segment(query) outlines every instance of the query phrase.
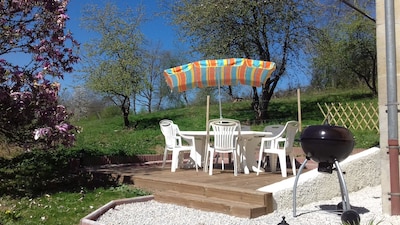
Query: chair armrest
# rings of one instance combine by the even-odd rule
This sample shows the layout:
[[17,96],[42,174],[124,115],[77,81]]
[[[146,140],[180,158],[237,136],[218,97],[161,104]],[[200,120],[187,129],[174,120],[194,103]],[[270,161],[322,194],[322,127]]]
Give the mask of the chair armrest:
[[176,142],[177,140],[177,145],[180,146],[182,146],[182,140],[180,136],[175,136]]
[[277,136],[279,137],[275,136],[273,137],[263,137],[261,140],[261,142],[268,141],[275,141],[281,137]]
[[184,135],[180,133],[178,135],[181,137],[190,144],[193,145],[195,145],[195,140],[194,136],[190,136]]
[[278,142],[286,142],[286,138],[282,137],[280,137],[275,140]]
[[286,138],[282,138],[281,136],[275,136],[271,137],[264,137],[261,139],[261,143],[265,142],[269,142],[270,143],[269,148],[275,148],[275,149],[279,148],[279,143],[281,142],[285,142],[286,140]]
[[[284,146],[285,144],[286,146],[286,143],[287,139],[283,137],[279,137],[276,141],[276,148],[280,148]],[[280,144],[281,143],[283,144]]]

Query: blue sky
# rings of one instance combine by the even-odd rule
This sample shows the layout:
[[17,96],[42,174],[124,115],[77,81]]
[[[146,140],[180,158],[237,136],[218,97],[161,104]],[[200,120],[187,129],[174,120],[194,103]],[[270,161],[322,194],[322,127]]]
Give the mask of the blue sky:
[[[161,48],[165,50],[172,50],[178,46],[177,41],[177,36],[171,26],[161,17],[156,14],[164,10],[160,8],[157,0],[145,0],[141,1],[135,0],[114,0],[113,3],[116,3],[121,10],[123,10],[128,6],[134,9],[141,3],[145,8],[145,15],[146,21],[142,24],[141,30],[147,40],[153,43],[161,43]],[[89,41],[94,37],[82,28],[81,23],[81,13],[86,4],[101,4],[105,1],[83,0],[70,0],[67,13],[70,19],[67,23],[67,28],[73,33],[73,37],[80,43],[82,44]],[[73,73],[71,74],[65,74],[64,81],[60,81],[62,85],[62,88],[69,88],[76,85],[79,79],[73,78],[73,74],[77,74]],[[77,64],[76,68],[79,68]]]
[[[185,43],[178,43],[178,37],[171,25],[169,25],[167,21],[158,14],[166,10],[159,7],[159,0],[111,0],[112,2],[117,4],[119,9],[123,11],[128,6],[134,9],[140,4],[144,6],[145,10],[145,21],[141,27],[141,31],[147,40],[153,43],[154,45],[160,43],[163,50],[168,50],[172,52],[185,46]],[[91,40],[94,36],[82,28],[81,15],[84,7],[89,4],[96,4],[101,6],[106,1],[100,0],[101,1],[89,0],[70,0],[67,13],[70,19],[67,23],[67,28],[72,32],[75,39],[82,44]],[[78,64],[74,66],[75,72],[69,74],[65,74],[64,79],[60,81],[62,89],[66,89],[72,93],[73,91],[73,87],[77,86],[81,80],[77,71],[81,65]],[[192,59],[195,60],[202,60],[200,59]],[[247,87],[243,87],[244,90]]]
[[[144,5],[145,9],[145,13],[147,21],[143,25],[141,30],[148,39],[154,41],[159,41],[163,44],[163,48],[169,49],[173,46],[176,39],[174,32],[164,19],[156,14],[164,10],[159,7],[157,0],[147,0],[143,1],[133,0],[117,0],[113,2],[115,2],[122,11],[128,6],[134,9],[140,4]],[[68,14],[70,18],[67,24],[67,28],[73,32],[74,36],[78,41],[83,42],[88,41],[89,39],[86,32],[82,32],[82,28],[80,26],[81,22],[80,20],[82,11],[85,5],[90,4],[96,4],[100,5],[102,1],[84,0],[70,0],[68,7]]]
[[[178,43],[178,37],[175,30],[168,23],[166,20],[157,14],[166,10],[159,7],[159,0],[113,0],[112,2],[117,4],[119,8],[123,10],[128,6],[134,9],[140,4],[144,6],[145,10],[145,16],[146,20],[142,25],[141,30],[147,40],[155,44],[160,42],[162,50],[169,50],[173,52],[176,49],[182,48],[186,43]],[[75,39],[82,44],[89,41],[93,37],[81,27],[81,13],[85,5],[90,4],[104,4],[105,1],[101,0],[70,0],[68,7],[68,15],[70,19],[67,23],[67,29],[71,30]],[[296,86],[299,81],[304,84],[308,82],[303,73],[299,74],[295,73],[301,77],[294,76],[289,80],[284,77],[279,82],[278,89],[282,88],[287,89],[289,84]],[[60,82],[63,88],[69,89],[78,84],[79,80],[77,72],[70,74],[65,74],[64,80]],[[79,64],[75,66],[76,70],[79,68]],[[193,59],[197,61],[202,59]]]

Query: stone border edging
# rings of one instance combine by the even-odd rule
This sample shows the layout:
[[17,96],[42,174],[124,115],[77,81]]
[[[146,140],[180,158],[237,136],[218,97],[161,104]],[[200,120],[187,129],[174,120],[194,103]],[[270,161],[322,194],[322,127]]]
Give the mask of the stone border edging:
[[89,214],[80,220],[80,225],[105,225],[96,221],[99,217],[109,210],[109,209],[114,208],[118,205],[127,204],[137,202],[143,202],[155,199],[153,195],[148,195],[150,196],[145,196],[130,198],[121,199],[117,200],[110,201],[110,202],[104,205],[93,212]]

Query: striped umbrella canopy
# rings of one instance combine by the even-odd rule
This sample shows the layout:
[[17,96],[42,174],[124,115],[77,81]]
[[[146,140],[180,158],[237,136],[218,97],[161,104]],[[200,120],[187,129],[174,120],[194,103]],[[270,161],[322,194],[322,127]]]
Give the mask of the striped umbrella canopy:
[[200,88],[212,86],[216,86],[235,85],[240,84],[259,87],[264,84],[276,67],[274,62],[256,60],[240,58],[232,58],[228,59],[202,60],[164,70],[164,75],[167,83],[171,90],[180,92],[197,87]]
[[171,90],[181,92],[198,87],[199,88],[214,86],[218,86],[219,94],[219,105],[220,117],[222,117],[220,86],[241,84],[258,87],[263,85],[271,75],[276,68],[276,66],[274,62],[263,61],[243,58],[231,58],[227,59],[222,59],[202,60],[164,70],[164,75],[167,83]]

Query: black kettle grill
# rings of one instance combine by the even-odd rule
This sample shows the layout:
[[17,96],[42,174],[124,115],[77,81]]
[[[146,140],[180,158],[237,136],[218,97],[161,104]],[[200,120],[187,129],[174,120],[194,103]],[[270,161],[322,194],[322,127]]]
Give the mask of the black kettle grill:
[[347,158],[351,153],[353,149],[354,145],[354,139],[352,133],[347,129],[343,127],[338,126],[322,125],[314,125],[306,128],[301,134],[300,140],[302,148],[306,155],[306,157],[318,162],[318,171],[332,173],[332,167],[335,162],[336,161],[340,162]]
[[353,135],[347,128],[338,126],[332,126],[328,124],[323,125],[315,125],[309,126],[302,131],[300,138],[301,146],[307,157],[300,167],[296,177],[293,189],[293,216],[296,217],[296,190],[299,177],[308,160],[312,159],[314,161],[318,162],[318,172],[332,173],[335,169],[339,180],[342,198],[342,202],[338,204],[338,210],[343,210],[342,219],[343,222],[349,222],[352,224],[359,223],[360,218],[357,212],[351,209],[346,185],[344,180],[343,173],[340,167],[339,162],[347,158],[351,153],[355,143]]

